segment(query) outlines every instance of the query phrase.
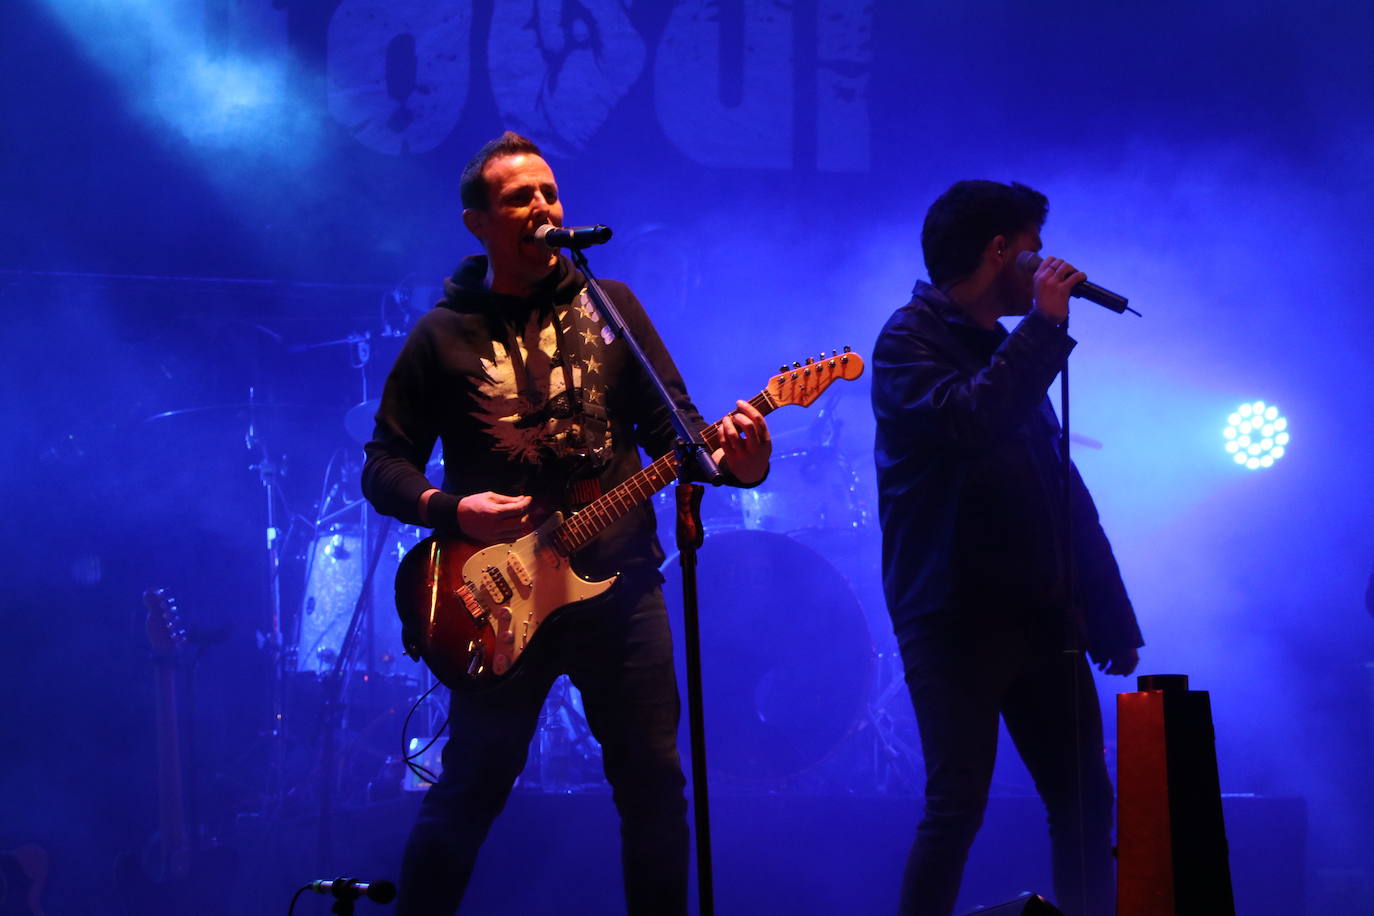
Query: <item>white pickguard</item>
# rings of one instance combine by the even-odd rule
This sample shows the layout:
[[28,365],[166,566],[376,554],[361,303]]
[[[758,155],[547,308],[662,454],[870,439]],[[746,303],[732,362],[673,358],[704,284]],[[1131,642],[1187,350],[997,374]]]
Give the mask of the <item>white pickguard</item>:
[[472,585],[480,605],[489,615],[489,623],[496,636],[495,650],[490,661],[493,672],[498,676],[506,673],[524,651],[539,628],[549,616],[565,606],[597,597],[607,591],[617,580],[618,575],[599,581],[587,581],[574,571],[568,558],[553,548],[548,538],[562,523],[562,514],[555,514],[535,531],[509,544],[498,544],[483,548],[471,556],[463,566],[463,578]]

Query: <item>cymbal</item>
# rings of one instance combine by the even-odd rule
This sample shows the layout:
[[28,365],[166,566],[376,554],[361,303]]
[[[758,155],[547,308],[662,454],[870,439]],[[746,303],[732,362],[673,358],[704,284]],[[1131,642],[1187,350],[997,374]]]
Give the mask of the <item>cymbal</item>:
[[203,405],[164,411],[144,418],[142,422],[147,423],[163,419],[219,411],[236,411],[249,409],[260,412],[273,413],[289,410],[321,410],[315,405],[296,403],[264,402],[235,402],[225,404]]
[[344,418],[344,426],[349,436],[355,441],[361,444],[365,444],[371,440],[374,427],[374,418],[379,406],[379,399],[369,399],[355,405],[348,410]]

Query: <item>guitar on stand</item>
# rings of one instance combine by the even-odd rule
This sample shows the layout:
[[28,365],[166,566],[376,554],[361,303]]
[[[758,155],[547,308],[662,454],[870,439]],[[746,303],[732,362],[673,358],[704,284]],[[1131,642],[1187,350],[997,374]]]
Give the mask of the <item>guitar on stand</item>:
[[42,847],[32,844],[25,845],[0,853],[0,916],[44,916],[41,906],[41,896],[44,890],[48,871],[48,854]]
[[148,588],[142,595],[146,611],[145,629],[155,673],[157,786],[158,790],[158,833],[142,857],[126,853],[116,862],[116,884],[127,913],[131,916],[193,912],[208,915],[226,913],[228,878],[233,866],[229,850],[217,846],[212,854],[201,849],[189,822],[183,755],[182,710],[184,674],[193,664],[195,647],[174,599],[165,589]]
[[[435,535],[420,542],[403,557],[396,578],[396,603],[404,628],[407,654],[424,661],[436,677],[447,686],[495,686],[515,670],[524,653],[548,618],[602,595],[616,583],[617,575],[597,582],[581,578],[571,567],[570,556],[679,476],[679,458],[671,451],[569,517],[557,511],[534,531],[510,543],[486,545],[459,536]],[[765,415],[784,405],[810,406],[834,381],[857,379],[863,372],[863,358],[847,349],[784,368],[749,402]],[[721,428],[719,422],[701,431],[708,449],[720,446]]]

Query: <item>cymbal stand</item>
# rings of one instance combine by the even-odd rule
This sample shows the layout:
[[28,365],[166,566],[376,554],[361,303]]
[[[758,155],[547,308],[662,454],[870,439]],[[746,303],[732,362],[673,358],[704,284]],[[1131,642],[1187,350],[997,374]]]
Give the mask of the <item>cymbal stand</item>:
[[270,614],[268,633],[258,633],[259,648],[267,651],[271,660],[272,683],[270,696],[271,720],[268,731],[269,745],[269,781],[266,797],[269,814],[280,808],[285,796],[285,677],[288,662],[282,627],[281,572],[281,547],[284,540],[276,519],[278,499],[285,499],[281,494],[280,479],[285,473],[284,458],[273,458],[258,435],[256,423],[256,388],[249,387],[249,425],[245,435],[245,446],[249,452],[257,454],[257,460],[248,467],[258,473],[266,498],[266,547]]
[[[351,618],[332,668],[325,678],[324,715],[320,773],[320,804],[318,844],[319,867],[326,868],[332,856],[332,821],[337,774],[338,745],[344,717],[345,707],[343,696],[353,657],[356,653],[363,622],[371,620],[372,587],[377,567],[386,544],[386,536],[391,526],[391,518],[385,518],[368,553],[368,563],[360,592],[355,602]],[[364,537],[363,545],[369,544]]]

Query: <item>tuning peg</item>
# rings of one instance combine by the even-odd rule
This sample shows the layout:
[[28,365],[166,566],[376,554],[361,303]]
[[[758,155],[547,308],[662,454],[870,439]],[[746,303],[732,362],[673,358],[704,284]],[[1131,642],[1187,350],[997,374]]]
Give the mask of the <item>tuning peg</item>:
[[792,365],[793,370],[796,370],[801,368],[801,364],[798,362],[794,361]]
[[789,367],[784,363],[779,367],[779,373],[785,373],[788,371]]
[[851,352],[851,348],[848,344],[843,347],[843,351],[846,355],[847,354]]

